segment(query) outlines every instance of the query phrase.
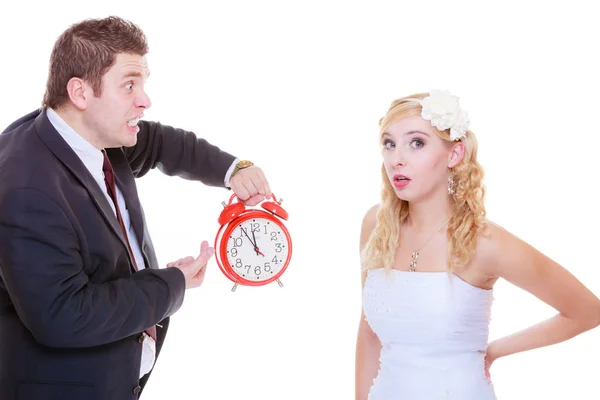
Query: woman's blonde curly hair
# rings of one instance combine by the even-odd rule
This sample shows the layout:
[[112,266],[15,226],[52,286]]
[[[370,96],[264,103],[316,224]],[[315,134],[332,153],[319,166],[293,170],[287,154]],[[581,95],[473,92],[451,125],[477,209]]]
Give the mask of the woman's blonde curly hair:
[[[472,131],[468,130],[461,140],[465,148],[465,153],[461,162],[453,168],[455,185],[453,197],[454,201],[454,212],[448,224],[447,232],[449,240],[447,259],[450,273],[470,263],[475,251],[478,234],[484,229],[486,212],[484,205],[485,188],[482,184],[483,170],[477,160],[477,141]],[[395,252],[399,245],[400,229],[409,214],[408,202],[398,198],[387,176],[385,167],[382,166],[382,183],[381,200],[377,214],[376,225],[361,253],[361,263],[364,270],[379,268],[392,269]],[[390,125],[408,117],[421,115],[421,107],[420,100],[426,98],[430,93],[419,93],[393,101],[385,116],[379,120],[380,138]],[[432,126],[433,131],[443,140],[450,142],[449,130],[440,131]]]

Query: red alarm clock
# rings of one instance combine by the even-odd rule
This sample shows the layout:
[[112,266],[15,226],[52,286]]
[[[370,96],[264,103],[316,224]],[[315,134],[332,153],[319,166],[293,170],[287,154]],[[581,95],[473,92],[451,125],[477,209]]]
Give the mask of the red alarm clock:
[[215,238],[215,257],[218,265],[225,276],[235,283],[231,291],[235,291],[238,285],[253,286],[264,286],[276,280],[281,287],[284,287],[279,279],[289,265],[292,253],[292,243],[290,235],[283,221],[288,220],[288,214],[281,206],[282,199],[278,201],[273,193],[273,201],[263,201],[260,205],[263,209],[247,209],[243,203],[232,201],[238,197],[234,194],[230,198],[228,204],[223,202],[224,209],[217,220],[221,226]]

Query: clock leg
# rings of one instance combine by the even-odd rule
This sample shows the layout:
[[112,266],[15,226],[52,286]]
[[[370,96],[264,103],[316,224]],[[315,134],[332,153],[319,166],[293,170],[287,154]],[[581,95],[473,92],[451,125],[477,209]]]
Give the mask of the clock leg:
[[282,287],[284,286],[282,282],[278,279],[277,278],[277,282],[281,288]]
[[238,286],[238,282],[236,282],[232,288],[231,291],[234,292],[236,291],[234,290],[236,290]]

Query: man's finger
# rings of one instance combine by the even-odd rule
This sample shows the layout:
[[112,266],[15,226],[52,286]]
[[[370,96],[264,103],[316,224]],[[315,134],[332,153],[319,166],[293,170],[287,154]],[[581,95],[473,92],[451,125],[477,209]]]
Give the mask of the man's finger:
[[252,181],[251,177],[246,177],[246,178],[243,183],[248,193],[247,199],[258,194],[258,191],[256,187]]
[[178,265],[179,265],[179,264],[183,259],[184,258],[179,258],[178,260],[171,262],[170,261],[167,265],[167,267],[172,267]]
[[186,258],[180,259],[179,264],[187,264],[193,261],[194,259],[195,258],[191,256],[187,256]]
[[265,184],[258,173],[254,174],[254,176],[251,176],[250,179],[252,183],[256,189],[256,194],[263,195],[267,194],[266,193]]
[[241,180],[232,180],[231,185],[231,187],[236,196],[242,200],[249,198],[250,196],[246,188]]
[[198,264],[198,268],[200,268],[207,263],[214,253],[214,248],[210,247],[206,247],[208,248],[203,249],[200,254],[195,260]]
[[207,250],[209,246],[208,241],[204,240],[201,243],[200,249],[200,253],[201,253]]
[[261,184],[262,191],[260,191],[261,193],[265,195],[265,197],[270,197],[271,195],[271,190],[267,180],[262,170],[258,169],[257,174]]
[[244,201],[244,204],[248,206],[254,206],[258,204],[264,200],[265,198],[265,196],[258,194],[260,195],[256,195]]

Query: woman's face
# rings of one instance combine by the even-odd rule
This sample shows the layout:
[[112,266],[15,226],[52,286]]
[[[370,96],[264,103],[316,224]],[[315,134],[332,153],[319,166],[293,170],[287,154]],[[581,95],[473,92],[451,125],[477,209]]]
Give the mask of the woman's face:
[[388,127],[381,137],[383,161],[387,176],[398,197],[406,201],[415,201],[443,193],[447,196],[448,168],[455,165],[453,151],[457,144],[446,142],[435,133],[429,122],[418,116],[413,116],[394,123]]

